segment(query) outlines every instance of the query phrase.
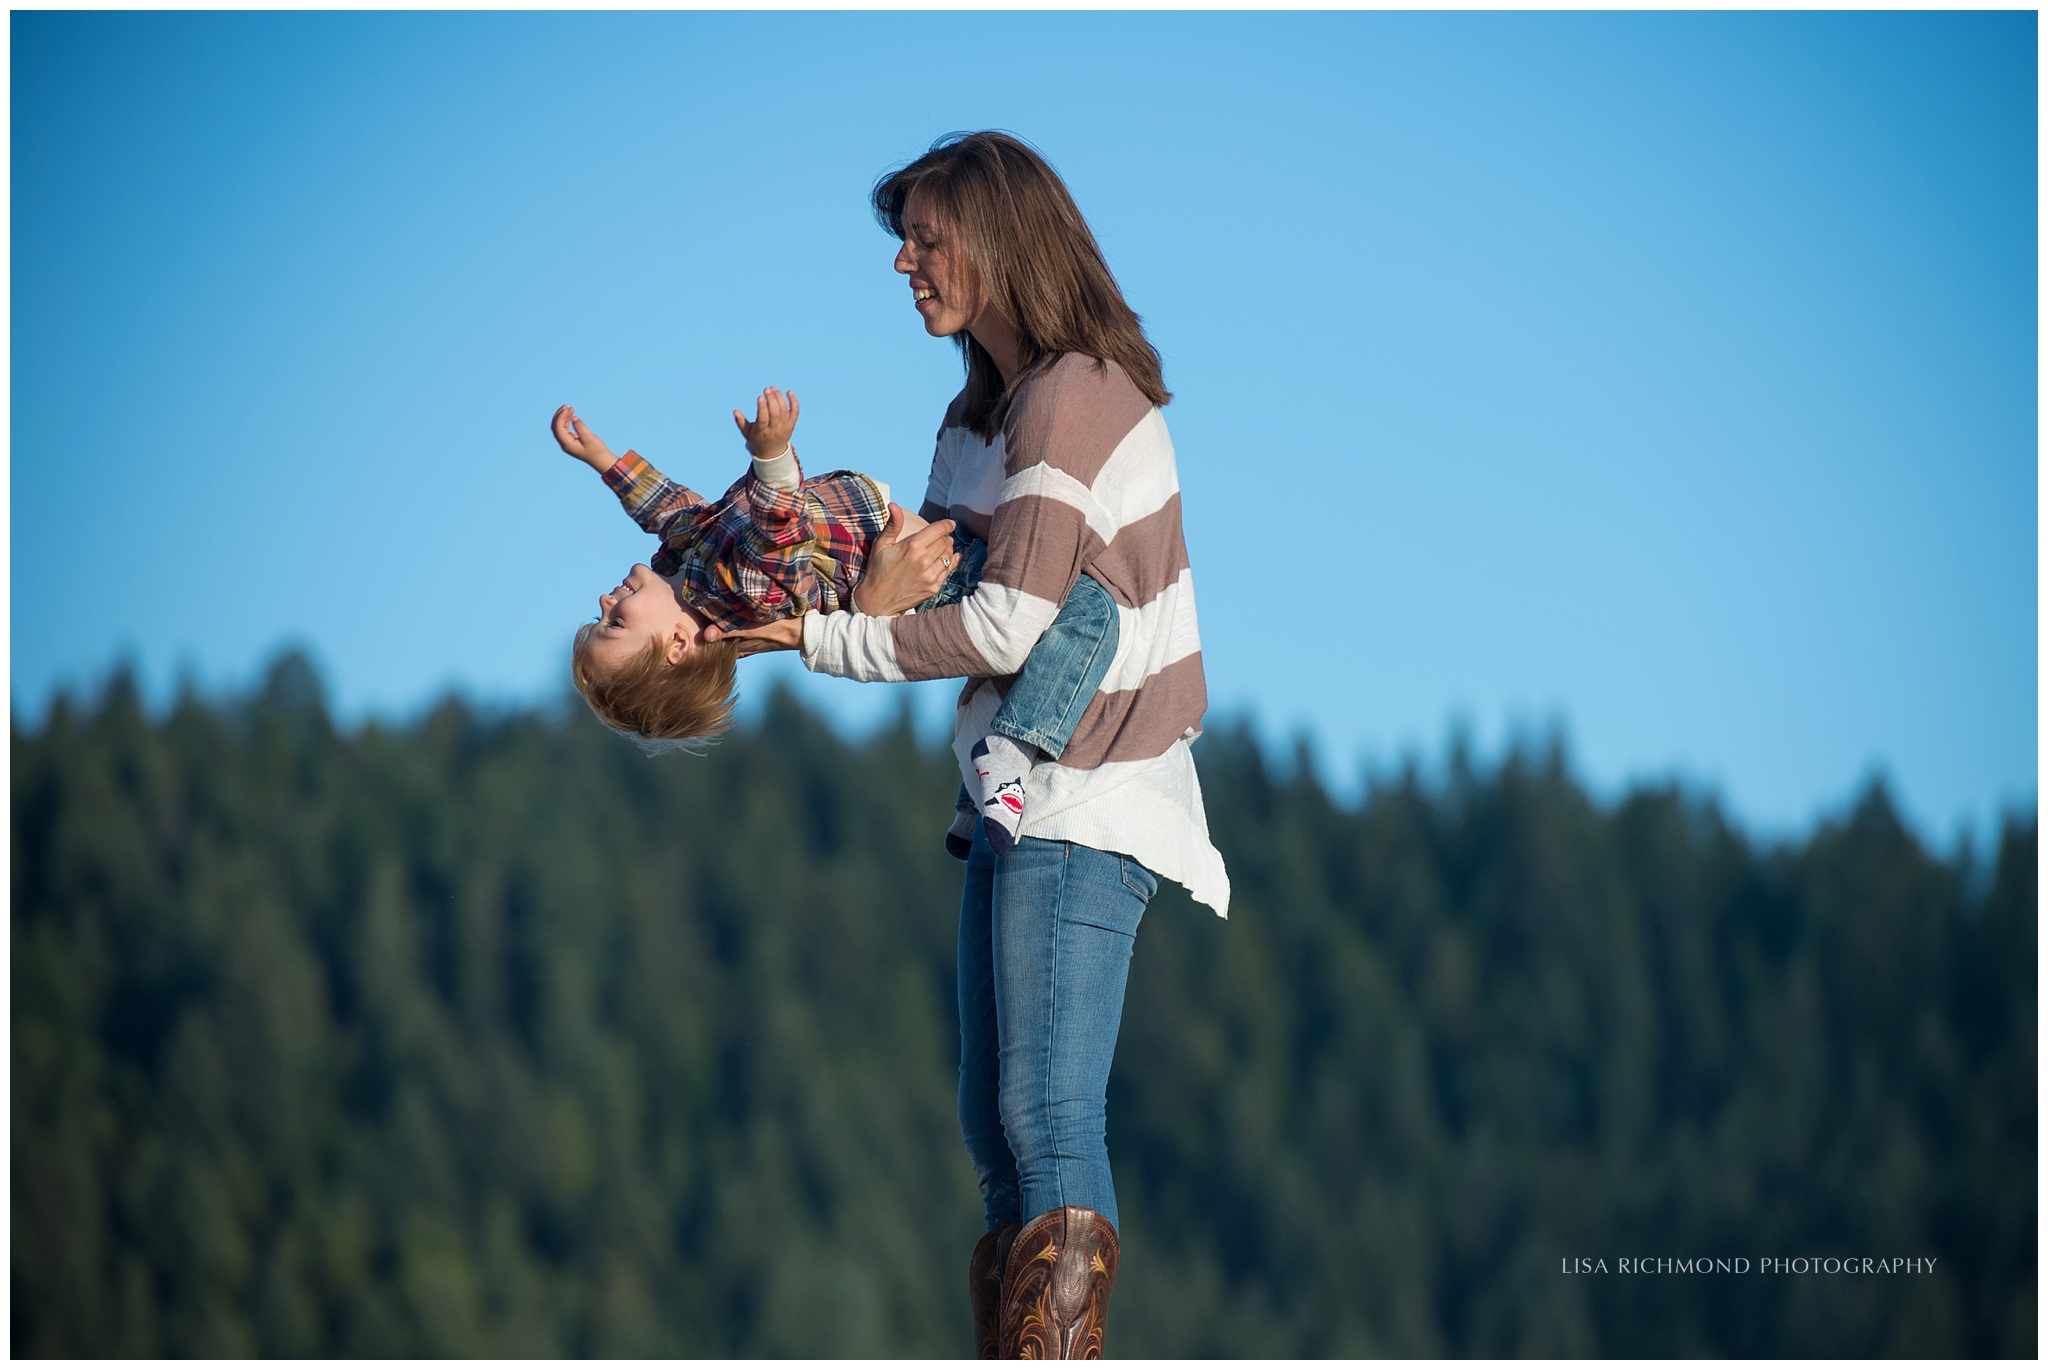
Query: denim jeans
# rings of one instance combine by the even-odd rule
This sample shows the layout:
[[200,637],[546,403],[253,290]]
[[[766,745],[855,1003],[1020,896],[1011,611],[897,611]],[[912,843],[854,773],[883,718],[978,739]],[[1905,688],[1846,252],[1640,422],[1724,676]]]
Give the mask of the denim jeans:
[[[1082,574],[1050,626],[1037,641],[990,724],[990,731],[1036,747],[1052,759],[1058,759],[1115,657],[1119,636],[1119,619],[1113,598],[1092,576]],[[918,607],[922,610],[957,602],[978,585],[987,554],[987,543],[956,528],[953,538],[959,561],[938,593]]]
[[989,1229],[1008,1221],[1025,1222],[1063,1204],[1090,1207],[1116,1225],[1117,1208],[1105,1141],[1106,1093],[1135,935],[1158,878],[1133,858],[1063,841],[1023,838],[1000,860],[977,830],[968,861],[957,949],[961,1060],[958,1105],[964,1140],[977,1174]]

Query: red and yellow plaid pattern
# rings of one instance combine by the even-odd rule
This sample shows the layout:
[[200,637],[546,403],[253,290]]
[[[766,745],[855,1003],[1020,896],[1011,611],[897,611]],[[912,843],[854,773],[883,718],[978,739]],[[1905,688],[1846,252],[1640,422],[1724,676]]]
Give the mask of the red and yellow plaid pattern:
[[840,470],[802,481],[800,491],[782,491],[760,480],[751,469],[714,502],[671,480],[635,452],[629,450],[603,477],[639,526],[662,540],[649,564],[659,575],[674,577],[687,601],[719,629],[753,626],[814,610],[830,613],[850,606],[852,588],[860,581],[872,540],[887,526],[889,513],[881,488],[865,474]]

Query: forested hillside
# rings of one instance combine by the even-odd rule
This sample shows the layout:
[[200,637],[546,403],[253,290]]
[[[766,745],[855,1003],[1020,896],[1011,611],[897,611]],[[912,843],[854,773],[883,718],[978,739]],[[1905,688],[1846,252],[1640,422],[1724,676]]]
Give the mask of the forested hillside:
[[[284,657],[249,699],[188,699],[151,718],[125,678],[12,736],[12,1351],[17,1355],[965,1355],[964,1260],[979,1230],[977,1197],[953,1119],[952,943],[960,867],[939,848],[955,785],[949,759],[901,728],[849,743],[784,694],[705,758],[646,758],[575,710],[486,717],[451,699],[411,725],[336,731],[305,662]],[[2034,1355],[2036,1349],[2036,835],[2030,815],[1975,869],[1931,857],[1875,788],[1795,847],[1758,846],[1706,802],[1666,789],[1595,805],[1555,752],[1523,751],[1485,772],[1452,757],[1441,786],[1390,776],[1350,810],[1228,729],[1198,743],[1211,819],[1236,887],[1228,923],[1168,887],[1140,932],[1109,1108],[1125,1242],[1108,1346],[1114,1356]],[[1758,1273],[1760,1258],[1932,1259],[1914,1274]],[[1747,1258],[1748,1273],[1620,1274],[1622,1258]]]

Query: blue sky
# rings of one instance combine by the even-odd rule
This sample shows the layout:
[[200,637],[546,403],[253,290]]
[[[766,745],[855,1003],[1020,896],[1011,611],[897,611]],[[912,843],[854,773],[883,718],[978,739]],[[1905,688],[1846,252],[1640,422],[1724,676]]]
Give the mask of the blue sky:
[[[345,717],[407,714],[451,686],[503,704],[557,695],[570,631],[647,542],[544,428],[558,402],[695,485],[722,488],[744,460],[727,411],[770,382],[799,391],[806,464],[865,468],[915,496],[959,368],[951,346],[924,337],[864,199],[872,180],[949,130],[1001,126],[1034,141],[1064,174],[1165,359],[1215,719],[1246,713],[1274,740],[1305,732],[1339,786],[1410,753],[1433,759],[1460,720],[1487,754],[1516,730],[1563,725],[1579,770],[1601,790],[1680,773],[1762,829],[1798,830],[1880,770],[1931,837],[2034,801],[2036,758],[2036,52],[2033,14],[1518,14],[12,14],[13,38],[12,694],[24,718],[129,654],[152,686],[240,687],[286,641],[313,652]],[[898,708],[897,689],[806,679],[805,694],[857,727]],[[910,692],[936,726],[952,687]],[[789,661],[746,668],[751,697]]]

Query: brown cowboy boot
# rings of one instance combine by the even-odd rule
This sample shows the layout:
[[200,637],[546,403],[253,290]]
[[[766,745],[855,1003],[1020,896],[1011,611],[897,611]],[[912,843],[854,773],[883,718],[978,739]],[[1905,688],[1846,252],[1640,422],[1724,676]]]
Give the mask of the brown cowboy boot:
[[1001,1305],[1001,1284],[1006,1258],[1021,1226],[1011,1221],[985,1233],[976,1245],[969,1264],[969,1292],[976,1359],[997,1359],[999,1350],[999,1317]]
[[1001,1326],[1001,1359],[1098,1359],[1102,1357],[1108,1304],[1117,1269],[1118,1239],[1113,1225],[1094,1209],[1070,1206],[1046,1211],[1024,1226],[1010,1247],[1002,1283]]

